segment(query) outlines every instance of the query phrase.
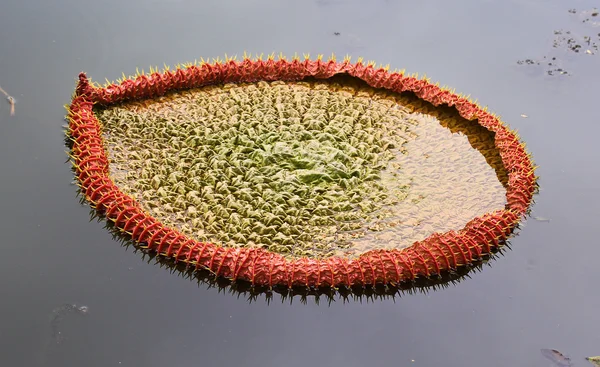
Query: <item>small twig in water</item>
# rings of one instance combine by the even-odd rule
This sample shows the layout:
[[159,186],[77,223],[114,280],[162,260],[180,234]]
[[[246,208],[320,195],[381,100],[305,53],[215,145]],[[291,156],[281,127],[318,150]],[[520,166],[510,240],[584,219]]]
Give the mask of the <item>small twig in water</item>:
[[14,116],[15,112],[15,98],[10,95],[3,89],[0,86],[0,92],[2,92],[6,97],[11,106],[11,108],[10,112],[11,116]]

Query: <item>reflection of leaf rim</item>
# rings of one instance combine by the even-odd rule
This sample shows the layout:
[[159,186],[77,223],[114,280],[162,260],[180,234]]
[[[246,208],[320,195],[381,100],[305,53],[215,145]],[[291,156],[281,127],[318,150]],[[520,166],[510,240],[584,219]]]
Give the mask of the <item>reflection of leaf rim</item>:
[[[74,97],[68,109],[69,127],[68,133],[73,141],[72,154],[77,177],[85,198],[133,240],[160,254],[233,280],[240,279],[262,286],[282,285],[287,286],[331,287],[376,284],[393,284],[439,274],[443,271],[472,263],[506,240],[529,209],[537,184],[532,162],[519,138],[495,116],[468,99],[431,83],[427,80],[375,67],[373,63],[365,64],[360,60],[353,65],[348,58],[342,62],[304,59],[295,58],[291,61],[270,57],[265,61],[246,58],[242,61],[228,60],[212,64],[204,63],[179,67],[175,71],[155,72],[102,87],[92,85],[85,74],[81,72]],[[108,176],[108,162],[101,135],[100,126],[92,110],[95,104],[108,105],[130,99],[152,98],[176,90],[195,88],[211,84],[282,80],[296,81],[309,77],[325,79],[338,74],[346,74],[364,81],[372,87],[386,89],[396,92],[410,92],[435,106],[444,105],[453,106],[464,119],[478,121],[482,126],[495,133],[495,142],[509,176],[506,209],[489,213],[473,219],[462,230],[435,234],[402,250],[372,250],[352,260],[335,257],[321,260],[304,258],[289,260],[280,255],[262,249],[226,248],[209,243],[200,243],[183,235],[175,229],[166,227],[141,209],[136,201],[118,189]]]

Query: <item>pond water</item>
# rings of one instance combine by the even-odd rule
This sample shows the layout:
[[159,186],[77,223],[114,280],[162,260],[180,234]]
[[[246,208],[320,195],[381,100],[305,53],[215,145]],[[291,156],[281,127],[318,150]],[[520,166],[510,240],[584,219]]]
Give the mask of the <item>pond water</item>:
[[[558,29],[595,36],[600,30],[568,10],[592,10],[594,1],[463,1],[460,6],[446,1],[415,2],[386,0],[362,1],[325,0],[311,1],[137,1],[117,2],[6,0],[0,8],[0,86],[17,100],[15,117],[11,117],[9,103],[0,104],[1,228],[0,287],[0,364],[10,366],[154,366],[204,364],[212,366],[366,366],[553,366],[540,350],[553,348],[569,356],[574,366],[586,366],[585,356],[600,354],[600,293],[596,226],[600,217],[600,168],[595,140],[600,131],[596,106],[600,79],[600,55],[552,47]],[[539,168],[540,191],[530,217],[511,241],[511,249],[460,283],[434,290],[383,299],[354,299],[315,303],[312,298],[257,300],[185,279],[143,259],[141,254],[121,246],[78,200],[64,146],[63,119],[79,71],[86,71],[95,81],[114,80],[139,68],[244,53],[327,54],[360,56],[410,72],[418,72],[472,96],[498,114],[521,135]],[[569,74],[547,73],[541,65],[518,64],[519,59],[541,59],[548,55],[558,58]],[[61,315],[59,345],[53,336],[56,315]]]

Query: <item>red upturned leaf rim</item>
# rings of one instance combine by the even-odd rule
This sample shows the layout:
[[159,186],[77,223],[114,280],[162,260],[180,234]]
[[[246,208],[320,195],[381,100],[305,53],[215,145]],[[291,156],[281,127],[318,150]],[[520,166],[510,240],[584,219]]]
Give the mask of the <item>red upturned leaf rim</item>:
[[[533,163],[522,142],[498,117],[468,99],[432,83],[428,80],[406,75],[402,72],[390,72],[371,63],[328,60],[294,59],[290,61],[271,58],[265,61],[246,58],[242,61],[230,60],[223,62],[191,64],[162,72],[155,71],[103,87],[93,85],[84,72],[80,73],[76,90],[68,110],[68,134],[73,141],[71,154],[81,192],[86,200],[132,240],[161,255],[234,281],[241,280],[249,282],[252,286],[321,287],[350,287],[383,284],[396,285],[419,278],[428,278],[459,267],[472,264],[502,245],[527,213],[538,185]],[[411,92],[419,98],[436,106],[445,105],[455,108],[463,118],[477,122],[495,134],[495,143],[509,177],[506,195],[506,208],[471,219],[461,230],[436,233],[401,250],[371,250],[354,259],[335,257],[321,259],[299,258],[291,260],[262,248],[231,248],[195,240],[162,223],[143,210],[137,201],[120,190],[109,177],[109,163],[101,134],[102,127],[92,110],[95,105],[107,106],[127,100],[154,98],[170,92],[217,84],[268,81],[298,81],[308,77],[327,79],[340,74],[346,74],[362,80],[372,87],[398,92]]]

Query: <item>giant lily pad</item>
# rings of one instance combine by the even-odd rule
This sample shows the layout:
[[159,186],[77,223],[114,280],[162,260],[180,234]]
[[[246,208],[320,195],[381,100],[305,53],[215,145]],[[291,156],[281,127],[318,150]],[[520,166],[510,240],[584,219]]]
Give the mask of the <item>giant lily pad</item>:
[[[432,276],[473,263],[503,244],[528,210],[537,184],[532,163],[520,140],[497,117],[469,100],[427,81],[368,64],[304,59],[255,60],[193,64],[173,71],[155,72],[101,87],[94,85],[82,72],[69,112],[69,131],[76,174],[85,198],[130,238],[158,254],[233,280],[244,280],[253,285],[329,287],[399,283]],[[469,123],[454,127],[441,115],[453,113]],[[427,109],[439,109],[443,114],[423,113]]]

